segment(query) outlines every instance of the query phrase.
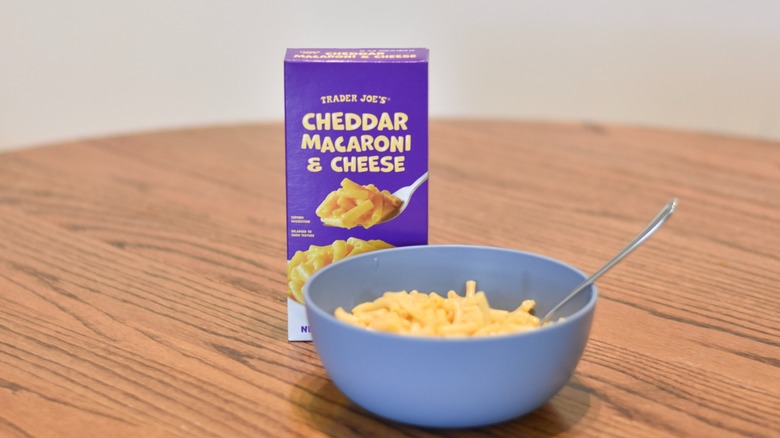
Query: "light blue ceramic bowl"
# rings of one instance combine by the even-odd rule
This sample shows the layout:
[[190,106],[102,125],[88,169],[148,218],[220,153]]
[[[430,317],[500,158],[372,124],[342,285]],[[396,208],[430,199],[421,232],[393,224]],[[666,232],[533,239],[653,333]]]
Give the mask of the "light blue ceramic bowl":
[[566,320],[528,332],[492,337],[453,339],[412,337],[367,330],[341,322],[332,315],[339,305],[348,310],[360,303],[373,300],[387,291],[414,290],[445,293],[452,288],[462,294],[466,280],[477,280],[478,290],[484,290],[492,307],[512,310],[528,297],[537,301],[537,314],[543,314],[586,278],[580,271],[563,263],[543,256],[507,249],[480,246],[436,245],[395,248],[368,253],[337,262],[317,272],[304,287],[305,302],[314,344],[324,366],[334,384],[353,402],[376,415],[400,422],[424,427],[451,428],[483,426],[505,421],[529,413],[551,399],[569,380],[585,348],[597,298],[596,286],[592,286],[565,306],[558,314]]

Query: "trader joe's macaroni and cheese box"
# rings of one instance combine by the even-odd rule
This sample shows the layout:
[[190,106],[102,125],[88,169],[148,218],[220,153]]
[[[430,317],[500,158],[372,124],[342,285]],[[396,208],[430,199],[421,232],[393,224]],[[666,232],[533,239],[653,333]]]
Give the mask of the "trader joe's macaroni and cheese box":
[[[428,49],[408,49],[288,49],[284,61],[287,204],[287,254],[288,338],[292,341],[310,340],[311,336],[303,304],[303,284],[318,270],[338,260],[375,250],[428,243]],[[402,188],[419,186],[410,201],[406,203]]]

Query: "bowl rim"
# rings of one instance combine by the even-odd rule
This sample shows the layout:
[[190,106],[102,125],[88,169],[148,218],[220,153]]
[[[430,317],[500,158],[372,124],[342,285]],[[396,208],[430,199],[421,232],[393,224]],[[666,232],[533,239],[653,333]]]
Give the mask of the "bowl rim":
[[[478,343],[497,342],[517,337],[537,336],[541,333],[560,330],[593,313],[598,297],[598,289],[595,283],[590,284],[591,292],[590,297],[584,306],[568,316],[562,321],[542,326],[534,329],[511,333],[485,336],[452,337],[416,336],[368,329],[356,326],[340,320],[313,303],[309,295],[310,284],[320,275],[335,266],[363,258],[375,256],[379,253],[412,251],[424,248],[466,248],[493,251],[502,251],[536,257],[569,269],[586,279],[589,276],[577,268],[560,260],[536,253],[508,248],[483,245],[453,244],[431,244],[427,245],[414,245],[382,249],[361,254],[343,259],[326,266],[314,273],[303,286],[304,304],[307,312],[314,312],[343,328],[375,337],[423,343]],[[316,342],[317,336],[314,332],[312,337]]]

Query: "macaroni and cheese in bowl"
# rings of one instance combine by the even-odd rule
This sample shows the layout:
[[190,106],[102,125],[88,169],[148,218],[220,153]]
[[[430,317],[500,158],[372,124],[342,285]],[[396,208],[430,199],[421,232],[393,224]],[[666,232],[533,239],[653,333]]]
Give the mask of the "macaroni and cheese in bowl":
[[[547,402],[568,382],[585,348],[597,297],[595,285],[575,298],[558,312],[559,321],[542,326],[534,325],[534,314],[541,316],[566,296],[568,292],[587,277],[580,271],[561,262],[539,255],[501,248],[457,245],[432,245],[383,249],[336,262],[315,273],[304,286],[305,304],[315,347],[332,382],[352,401],[374,414],[396,421],[420,426],[446,428],[483,426],[508,420],[530,412]],[[410,312],[416,315],[420,310],[398,299],[423,302],[448,323],[458,316],[443,316],[450,307],[455,312],[481,314],[486,321],[493,313],[501,321],[516,313],[521,329],[489,331],[479,327],[460,330],[451,337],[448,329],[425,329],[429,316],[410,318]],[[417,324],[416,333],[401,333],[396,322],[380,322],[373,326],[375,315],[361,316],[367,311],[381,314],[398,307],[406,309],[400,325]],[[485,296],[469,311],[462,302],[480,293]]]

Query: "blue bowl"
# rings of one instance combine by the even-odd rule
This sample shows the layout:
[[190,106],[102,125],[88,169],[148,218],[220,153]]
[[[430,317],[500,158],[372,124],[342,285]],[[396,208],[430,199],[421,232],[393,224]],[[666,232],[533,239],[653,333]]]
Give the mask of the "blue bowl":
[[349,311],[358,304],[376,299],[387,291],[416,290],[443,294],[452,289],[462,294],[466,280],[476,280],[478,289],[484,291],[492,307],[513,310],[525,299],[537,300],[536,315],[543,315],[587,277],[582,272],[561,262],[539,255],[495,247],[452,245],[432,245],[394,248],[364,254],[333,263],[314,274],[304,286],[304,299],[315,348],[331,380],[349,399],[366,410],[384,418],[417,426],[441,428],[476,427],[507,421],[535,410],[554,396],[569,380],[581,357],[588,338],[598,291],[593,285],[563,307],[557,315],[565,320],[526,332],[489,337],[469,338],[423,338],[368,330],[342,322],[332,315],[339,305]]

